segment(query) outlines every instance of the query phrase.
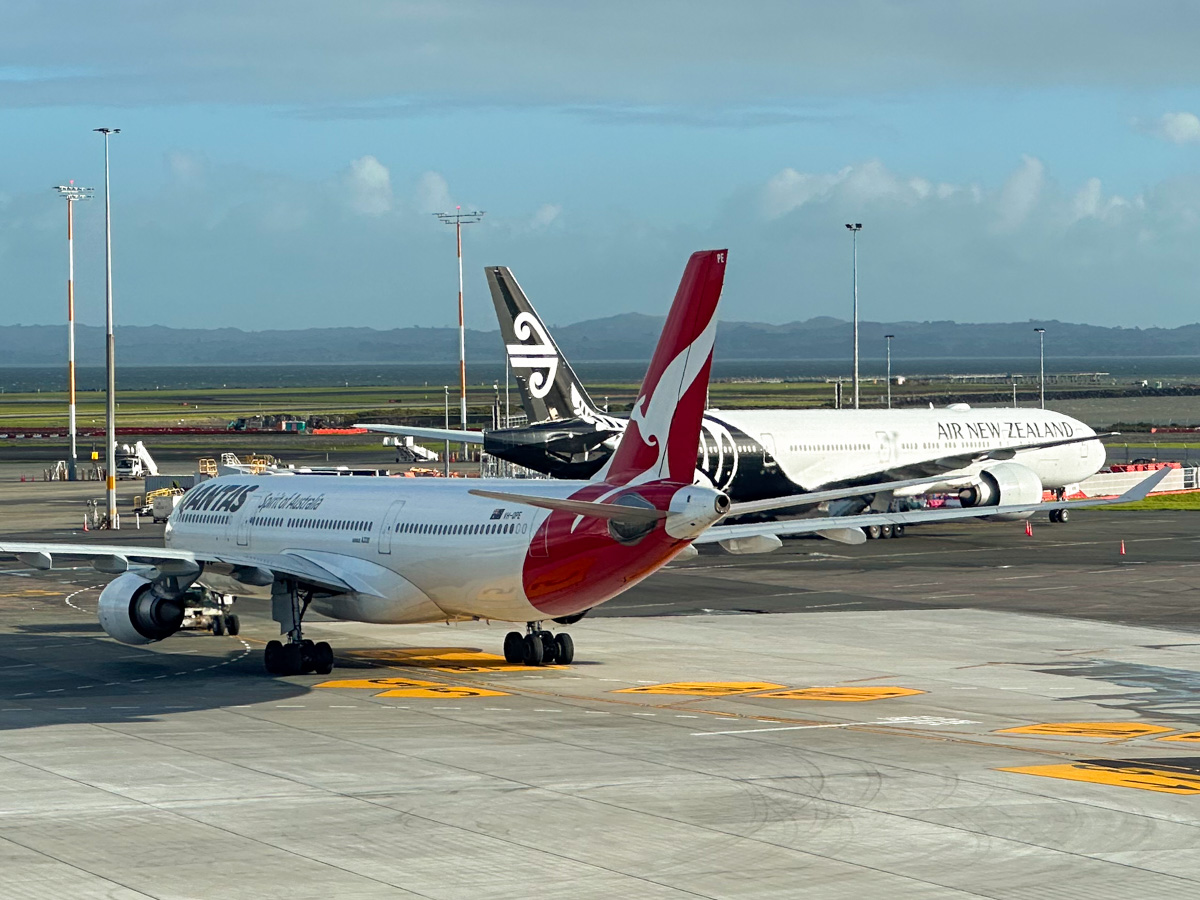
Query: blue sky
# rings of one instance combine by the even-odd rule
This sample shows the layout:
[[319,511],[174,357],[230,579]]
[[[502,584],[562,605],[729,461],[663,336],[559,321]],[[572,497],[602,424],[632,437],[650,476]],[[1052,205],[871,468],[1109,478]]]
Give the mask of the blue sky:
[[[430,214],[459,204],[488,212],[465,236],[469,323],[493,327],[481,266],[509,264],[547,319],[568,322],[629,311],[663,312],[690,250],[720,245],[731,249],[724,318],[779,322],[849,313],[849,221],[861,221],[860,282],[863,318],[978,321],[1054,319],[1136,327],[1200,321],[1200,60],[1200,7],[1160,4],[1152,16],[1122,2],[940,2],[559,4],[546,2],[214,2],[203,4],[15,0],[0,9],[0,323],[55,323],[64,318],[64,210],[49,188],[68,179],[102,187],[101,124],[124,129],[113,141],[114,269],[118,319],[133,324],[266,327],[447,325],[454,321],[456,281],[452,233]],[[103,320],[103,222],[99,192],[77,218],[77,293],[81,321]]]

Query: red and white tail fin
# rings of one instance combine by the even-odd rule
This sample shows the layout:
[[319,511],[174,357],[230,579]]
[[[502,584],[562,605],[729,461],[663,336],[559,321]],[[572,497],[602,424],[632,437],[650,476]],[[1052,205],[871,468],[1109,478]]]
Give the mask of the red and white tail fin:
[[717,324],[716,311],[723,284],[727,250],[698,251],[691,256],[631,414],[629,424],[608,466],[596,478],[611,484],[637,484],[657,480],[669,480],[689,484],[693,481],[700,428],[705,405]]

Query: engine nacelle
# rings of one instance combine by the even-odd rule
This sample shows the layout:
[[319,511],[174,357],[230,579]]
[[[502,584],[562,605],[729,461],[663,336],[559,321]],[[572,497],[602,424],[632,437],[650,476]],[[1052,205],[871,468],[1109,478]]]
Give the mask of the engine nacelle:
[[182,599],[167,599],[155,593],[153,584],[136,573],[128,572],[117,577],[106,586],[100,596],[98,614],[103,629],[114,639],[127,644],[147,644],[164,639],[179,630],[184,618],[184,605]]
[[[1043,486],[1035,472],[1026,466],[1012,462],[1001,462],[981,471],[976,482],[959,490],[959,498],[964,508],[972,508],[1005,505],[1040,503],[1043,496]],[[1011,515],[991,516],[987,518],[1001,520],[1025,519],[1026,515]]]

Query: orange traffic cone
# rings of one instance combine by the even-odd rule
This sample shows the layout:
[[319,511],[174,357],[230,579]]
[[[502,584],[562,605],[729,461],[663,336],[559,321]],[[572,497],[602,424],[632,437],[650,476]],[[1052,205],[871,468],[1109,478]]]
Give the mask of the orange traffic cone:
[[85,514],[83,521],[83,531],[88,532],[89,530],[87,518]]
[[1124,540],[1123,542],[1123,538],[1120,542],[1120,548],[1119,555],[1126,555],[1126,550]]
[[1025,536],[1032,536],[1033,533],[1032,530],[1031,522],[1027,519],[1025,523]]

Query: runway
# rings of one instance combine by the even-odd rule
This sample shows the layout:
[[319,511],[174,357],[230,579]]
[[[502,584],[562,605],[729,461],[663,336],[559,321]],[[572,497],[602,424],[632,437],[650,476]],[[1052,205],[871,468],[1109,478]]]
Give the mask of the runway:
[[[1194,514],[1091,512],[1062,527],[1038,522],[1029,538],[1020,523],[934,526],[852,549],[816,540],[788,541],[780,553],[750,558],[711,554],[665,571],[572,627],[579,653],[571,668],[523,669],[498,659],[502,626],[385,627],[312,622],[309,636],[334,643],[339,665],[331,677],[271,678],[262,673],[259,650],[273,629],[265,610],[244,602],[241,636],[184,633],[146,649],[115,644],[100,632],[93,614],[102,578],[86,568],[37,575],[8,560],[0,573],[0,897],[519,897],[561,892],[575,898],[861,898],[1022,898],[1200,895],[1200,724],[1197,596],[1200,538]],[[9,522],[29,537],[68,527],[35,515]]]

